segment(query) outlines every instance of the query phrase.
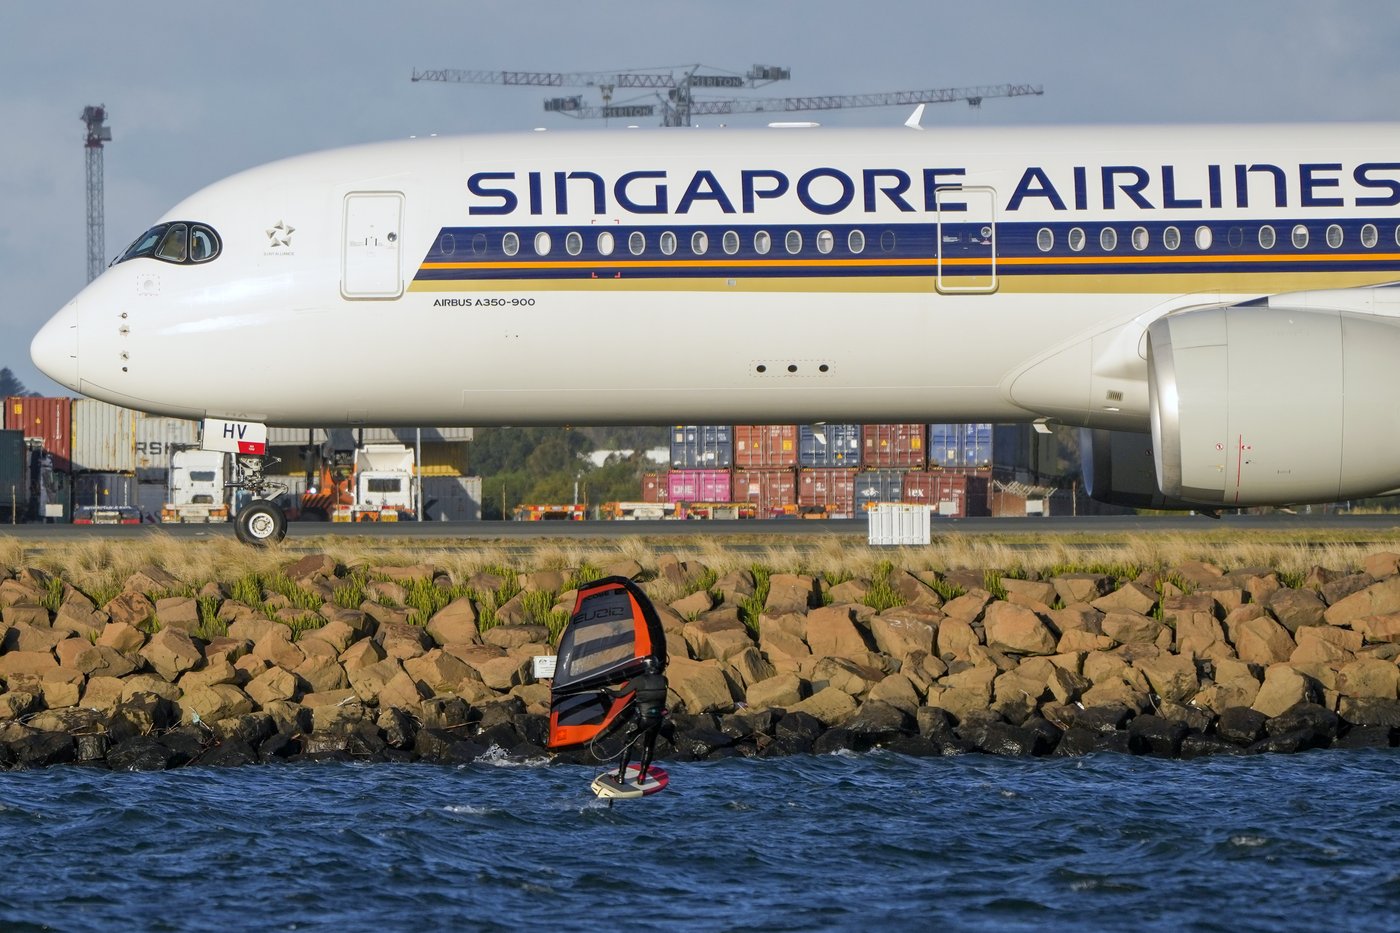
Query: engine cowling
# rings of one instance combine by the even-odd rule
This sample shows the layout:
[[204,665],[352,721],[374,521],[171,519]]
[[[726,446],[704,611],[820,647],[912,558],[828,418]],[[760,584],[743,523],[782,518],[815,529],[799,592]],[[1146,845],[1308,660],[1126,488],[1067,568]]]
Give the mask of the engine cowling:
[[1095,501],[1137,509],[1166,510],[1195,510],[1203,508],[1202,504],[1168,497],[1158,488],[1152,435],[1148,433],[1113,431],[1098,429],[1080,429],[1081,473],[1086,493]]
[[1184,312],[1157,320],[1148,329],[1149,400],[1156,479],[1164,497],[1216,507],[1232,507],[1332,501],[1386,494],[1400,489],[1400,320],[1366,313],[1270,307],[1262,302]]

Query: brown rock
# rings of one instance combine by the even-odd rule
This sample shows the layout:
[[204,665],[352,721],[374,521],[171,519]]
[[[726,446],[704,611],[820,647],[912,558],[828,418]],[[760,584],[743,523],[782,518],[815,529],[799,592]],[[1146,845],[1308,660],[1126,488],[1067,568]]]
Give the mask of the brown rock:
[[888,675],[871,688],[866,699],[872,702],[884,702],[913,716],[921,704],[921,692],[912,680],[902,672]]
[[670,689],[684,706],[686,712],[693,714],[732,710],[734,699],[729,682],[717,661],[695,661],[675,657],[668,663],[667,676]]
[[864,637],[852,620],[850,607],[845,606],[831,606],[813,610],[807,614],[806,639],[815,657],[854,657],[869,651]]
[[1106,614],[1102,622],[1103,633],[1120,644],[1143,645],[1155,645],[1159,647],[1169,647],[1174,634],[1161,623],[1149,617],[1127,612],[1116,611]]
[[264,708],[273,702],[294,700],[298,692],[296,678],[290,673],[280,668],[273,667],[248,682],[244,689],[246,694],[260,707]]
[[508,650],[530,644],[548,642],[548,631],[543,625],[527,624],[516,624],[512,625],[496,625],[482,633],[482,642]]
[[306,654],[290,640],[291,632],[287,627],[275,624],[274,628],[254,643],[250,656],[267,660],[273,664],[289,670],[296,669],[306,658]]
[[684,618],[693,618],[709,611],[715,602],[707,590],[698,590],[697,591],[670,603],[671,609]]
[[1314,689],[1310,681],[1291,666],[1287,664],[1272,664],[1266,669],[1264,681],[1251,707],[1269,717],[1277,716],[1298,703],[1314,699]]
[[292,672],[310,692],[324,692],[343,689],[351,685],[345,669],[335,658],[317,655],[309,655]]
[[1364,617],[1352,620],[1350,624],[1353,630],[1360,632],[1367,643],[1400,643],[1400,613]]
[[1175,625],[1175,649],[1179,655],[1201,658],[1235,657],[1235,651],[1226,638],[1223,627],[1210,611],[1192,611],[1178,609],[1173,611],[1173,621]]
[[417,709],[422,700],[427,698],[426,692],[406,671],[401,671],[380,689],[378,696],[378,702],[381,709],[395,708],[400,709]]
[[946,616],[970,624],[979,620],[982,616],[984,609],[993,599],[990,593],[980,589],[972,589],[960,596],[948,601],[943,605],[942,610]]
[[426,627],[426,631],[438,645],[476,642],[480,640],[478,625],[478,614],[470,598],[463,596],[453,601],[433,615]]
[[1145,658],[1134,661],[1133,666],[1142,672],[1153,692],[1162,699],[1171,702],[1184,703],[1196,694],[1201,687],[1195,663],[1188,657],[1164,654],[1156,658]]
[[1102,634],[1102,624],[1103,613],[1084,603],[1075,603],[1058,610],[1052,610],[1046,615],[1054,631],[1061,634],[1073,630],[1085,631],[1095,635]]
[[154,610],[155,617],[162,628],[177,628],[189,634],[194,634],[201,624],[197,601],[190,597],[170,597],[156,600]]
[[1106,651],[1115,645],[1115,641],[1110,636],[1103,634],[1094,634],[1086,630],[1073,629],[1064,632],[1058,641],[1055,649],[1059,654]]
[[856,701],[848,694],[833,687],[827,687],[789,708],[789,712],[802,712],[813,716],[827,726],[839,725],[852,717],[858,709]]
[[151,637],[138,654],[163,678],[173,683],[181,674],[198,666],[204,659],[199,647],[186,633],[175,629],[164,629]]
[[753,709],[773,708],[789,709],[801,702],[806,686],[806,681],[790,673],[776,675],[748,686],[745,698],[746,704]]
[[819,685],[823,682],[842,690],[855,698],[863,696],[885,676],[883,671],[868,665],[861,664],[848,658],[823,657],[817,659],[813,665],[811,678],[814,683]]
[[429,695],[455,693],[464,680],[481,680],[477,672],[459,658],[440,649],[435,649],[420,657],[404,661],[404,670],[427,689]]
[[1145,691],[1120,680],[1115,680],[1096,684],[1082,694],[1079,702],[1085,707],[1122,706],[1138,712],[1143,712],[1151,707]]
[[1265,666],[1286,661],[1297,646],[1292,638],[1284,627],[1267,616],[1256,616],[1233,623],[1227,617],[1226,626],[1239,658],[1244,661]]
[[76,601],[70,601],[63,604],[53,619],[52,626],[54,630],[70,632],[84,639],[90,640],[98,637],[109,620],[106,613],[85,607]]
[[1112,578],[1104,574],[1086,573],[1074,573],[1062,575],[1052,578],[1051,582],[1064,605],[1079,603],[1088,604],[1109,592],[1112,585]]
[[324,554],[313,554],[304,557],[286,566],[283,570],[284,575],[290,579],[296,581],[318,577],[327,578],[336,576],[337,562],[329,556]]
[[146,596],[138,592],[125,591],[108,602],[103,608],[112,622],[125,623],[134,627],[150,620],[155,612],[155,606]]
[[922,651],[929,654],[935,654],[936,625],[942,617],[938,612],[912,607],[895,607],[873,617],[870,621],[870,631],[878,650],[896,658],[902,658],[916,651]]
[[1333,603],[1324,612],[1324,619],[1328,624],[1345,626],[1360,618],[1400,612],[1400,576],[1393,576],[1385,580],[1372,584]]
[[177,589],[183,587],[183,582],[178,578],[162,568],[148,565],[140,569],[125,580],[123,587],[124,591],[150,596],[155,593]]
[[902,599],[905,606],[936,610],[940,609],[943,604],[943,598],[928,585],[906,570],[897,569],[891,572],[888,582],[892,590]]
[[215,722],[252,713],[254,708],[253,702],[246,693],[231,684],[223,683],[210,686],[201,686],[184,693],[179,702],[182,712],[182,722],[196,721]]
[[1105,613],[1123,612],[1148,615],[1156,605],[1157,599],[1155,591],[1137,582],[1128,582],[1116,590],[1094,600],[1090,604],[1095,608]]
[[996,602],[989,605],[984,612],[983,623],[987,647],[1017,654],[1045,655],[1054,652],[1056,647],[1056,638],[1036,613],[1024,607],[1005,602]]
[[760,625],[759,648],[766,658],[780,671],[792,672],[798,670],[801,664],[813,657],[807,644],[801,637],[777,627],[765,628],[761,618]]
[[102,677],[121,678],[135,671],[137,666],[129,657],[105,645],[88,645],[81,640],[75,639],[83,648],[70,665],[90,677]]
[[765,613],[776,614],[795,612],[800,614],[818,603],[816,580],[812,577],[803,575],[781,574],[773,574],[770,578],[769,594],[765,603]]
[[124,682],[116,676],[88,676],[80,702],[84,708],[108,711],[113,711],[122,700]]
[[178,681],[179,686],[187,692],[197,687],[221,684],[237,684],[239,676],[233,665],[225,657],[215,661],[207,662],[197,669],[188,671],[181,675]]
[[626,559],[603,567],[601,571],[603,577],[614,576],[619,576],[629,579],[635,579],[643,574],[644,568],[634,560]]
[[391,623],[381,623],[374,636],[375,640],[379,642],[387,657],[403,660],[421,656],[436,645],[423,627]]
[[351,687],[362,701],[366,703],[378,702],[380,691],[399,674],[405,673],[399,659],[388,658],[375,664],[346,671],[351,683]]
[[950,617],[941,621],[938,627],[937,638],[937,647],[941,658],[954,658],[967,659],[971,657],[973,649],[982,644],[981,637],[966,620]]
[[756,647],[750,645],[742,650],[724,659],[724,667],[731,675],[733,680],[742,687],[773,677],[776,672],[774,665],[767,661]]
[[1374,553],[1365,557],[1362,564],[1363,571],[1378,580],[1384,579],[1400,573],[1400,555],[1389,551]]
[[684,626],[682,633],[693,657],[700,659],[713,659],[723,661],[753,646],[754,642],[747,627],[741,623],[732,612],[726,613],[711,613]]
[[710,589],[720,594],[726,604],[736,605],[755,595],[756,589],[754,578],[751,572],[747,570],[733,570],[718,579]]
[[1376,659],[1360,659],[1342,665],[1338,670],[1336,689],[1340,695],[1358,698],[1396,699],[1400,694],[1400,668],[1395,663]]

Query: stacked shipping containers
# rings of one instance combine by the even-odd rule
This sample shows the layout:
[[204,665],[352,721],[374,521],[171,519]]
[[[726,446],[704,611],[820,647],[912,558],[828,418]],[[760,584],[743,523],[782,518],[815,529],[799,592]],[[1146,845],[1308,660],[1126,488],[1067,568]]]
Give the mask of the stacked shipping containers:
[[31,502],[28,515],[36,520],[65,522],[71,520],[72,500],[71,480],[72,418],[72,398],[17,397],[6,397],[4,408],[4,428],[20,431],[29,454]]
[[738,425],[734,427],[735,449],[735,469],[732,486],[733,501],[751,504],[757,517],[770,518],[792,513],[796,510],[797,490],[795,470],[799,460],[800,432],[798,425]]
[[71,456],[73,471],[74,506],[108,506],[138,507],[138,496],[136,474],[136,411],[91,399],[80,399],[72,403],[73,440]]

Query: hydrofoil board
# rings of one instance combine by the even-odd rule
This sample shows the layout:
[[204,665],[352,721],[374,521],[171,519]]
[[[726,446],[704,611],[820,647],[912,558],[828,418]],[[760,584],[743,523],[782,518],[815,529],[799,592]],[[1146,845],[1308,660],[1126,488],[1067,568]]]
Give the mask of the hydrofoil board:
[[640,764],[634,763],[628,765],[623,774],[623,778],[619,782],[617,769],[613,769],[600,775],[592,782],[591,789],[599,798],[610,799],[629,799],[638,798],[659,792],[666,787],[669,779],[667,772],[653,765],[649,767],[645,776],[641,776]]

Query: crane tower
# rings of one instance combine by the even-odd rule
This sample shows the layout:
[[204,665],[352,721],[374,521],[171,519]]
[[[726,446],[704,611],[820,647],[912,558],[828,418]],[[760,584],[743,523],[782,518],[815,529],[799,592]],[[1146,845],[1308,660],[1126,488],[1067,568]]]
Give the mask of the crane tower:
[[103,175],[103,144],[112,140],[110,127],[106,125],[107,112],[104,105],[84,107],[82,118],[86,126],[85,148],[86,152],[87,238],[87,280],[90,282],[100,275],[105,265],[105,233]]

